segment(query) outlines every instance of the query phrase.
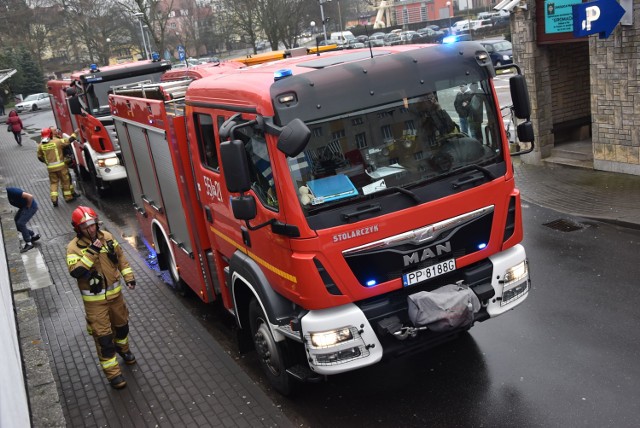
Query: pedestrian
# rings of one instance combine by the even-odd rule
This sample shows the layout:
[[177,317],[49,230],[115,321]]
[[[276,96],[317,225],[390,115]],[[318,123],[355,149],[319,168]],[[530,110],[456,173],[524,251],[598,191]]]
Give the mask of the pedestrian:
[[455,123],[450,116],[441,106],[438,101],[435,93],[430,93],[425,96],[421,97],[418,105],[420,110],[420,114],[422,118],[422,128],[425,133],[422,139],[432,146],[445,136],[455,131],[457,127]]
[[469,135],[469,131],[468,118],[470,111],[470,107],[471,93],[465,83],[459,87],[459,91],[456,95],[454,102],[454,107],[459,116],[460,128],[461,132]]
[[20,250],[21,254],[35,247],[32,244],[40,239],[40,235],[29,228],[27,224],[36,213],[38,209],[38,205],[34,197],[30,193],[24,192],[21,188],[13,187],[6,187],[9,204],[19,209],[14,218],[17,230],[21,233],[25,244]]
[[0,116],[4,116],[5,114],[4,98],[3,97],[1,93],[0,94]]
[[48,127],[41,130],[41,141],[38,147],[37,156],[40,161],[46,164],[49,176],[50,186],[50,195],[52,203],[54,207],[58,207],[59,183],[61,184],[65,201],[69,202],[75,199],[71,188],[70,177],[66,163],[64,158],[63,149],[71,144],[76,138],[76,133],[72,134],[69,138],[59,138],[54,136],[52,129]]
[[[76,164],[75,159],[73,155],[73,145],[71,144],[63,148],[63,154],[65,162],[67,166],[67,171],[70,184],[70,189],[73,197],[76,198],[81,196],[81,194],[77,193],[75,189],[75,185],[71,175],[71,170],[75,171]],[[55,127],[51,127],[53,135],[58,138],[69,138],[70,136],[62,132],[59,128]]]
[[470,105],[469,122],[470,136],[482,142],[482,125],[484,118],[484,110],[486,102],[486,96],[479,88],[477,83],[472,83],[470,86],[470,90],[471,96]]
[[126,384],[116,357],[117,352],[127,365],[136,364],[136,359],[130,349],[128,338],[129,334],[128,311],[122,291],[122,278],[129,290],[135,289],[136,283],[133,271],[120,246],[112,234],[99,228],[98,214],[92,209],[85,206],[79,206],[72,212],[72,223],[76,236],[67,246],[67,264],[71,276],[76,279],[84,304],[87,327],[95,342],[98,359],[106,377],[112,387],[116,389],[124,388]]
[[16,110],[11,110],[8,117],[7,122],[8,128],[8,132],[13,132],[14,137],[19,146],[22,146],[22,137],[21,135],[23,127],[23,124]]

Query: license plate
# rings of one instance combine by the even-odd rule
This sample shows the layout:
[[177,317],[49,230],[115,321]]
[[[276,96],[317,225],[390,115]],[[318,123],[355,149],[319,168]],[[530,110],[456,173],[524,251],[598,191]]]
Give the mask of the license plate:
[[450,259],[431,266],[414,271],[403,275],[403,283],[404,287],[413,285],[420,282],[425,281],[456,270],[455,259]]

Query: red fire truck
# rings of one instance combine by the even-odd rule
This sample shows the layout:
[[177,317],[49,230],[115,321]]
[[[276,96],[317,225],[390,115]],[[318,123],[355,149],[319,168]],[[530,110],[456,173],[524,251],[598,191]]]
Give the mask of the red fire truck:
[[72,73],[69,80],[52,80],[47,83],[48,92],[51,96],[52,107],[57,126],[65,133],[70,134],[76,129],[80,129],[80,138],[73,143],[73,151],[79,172],[86,177],[90,177],[99,194],[114,181],[126,179],[126,171],[121,161],[119,145],[113,127],[113,121],[109,109],[107,96],[112,87],[125,85],[140,81],[158,82],[161,75],[171,67],[170,62],[144,61],[97,68],[94,64],[88,69]]
[[[110,103],[136,210],[145,239],[155,248],[162,268],[168,269],[176,286],[191,289],[206,303],[220,298],[239,326],[241,352],[252,343],[269,380],[280,393],[289,393],[295,382],[353,370],[411,351],[430,347],[463,333],[475,323],[503,314],[523,302],[531,289],[523,240],[520,199],[493,81],[496,71],[482,46],[471,41],[449,45],[400,46],[290,58],[243,68],[223,67],[197,80],[183,80],[114,90]],[[514,65],[510,85],[520,140],[534,144],[525,79]],[[453,104],[461,85],[478,84],[473,103],[484,117],[474,137],[462,131]]]

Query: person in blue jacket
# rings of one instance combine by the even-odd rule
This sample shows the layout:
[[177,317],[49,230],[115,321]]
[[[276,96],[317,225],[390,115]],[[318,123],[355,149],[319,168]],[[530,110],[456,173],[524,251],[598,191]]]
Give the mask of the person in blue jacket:
[[33,232],[27,225],[31,218],[34,216],[38,209],[38,205],[34,197],[30,194],[17,187],[7,187],[8,200],[10,204],[18,209],[18,211],[14,218],[15,223],[18,231],[22,233],[25,244],[20,250],[21,254],[35,247],[33,243],[40,239],[40,235]]

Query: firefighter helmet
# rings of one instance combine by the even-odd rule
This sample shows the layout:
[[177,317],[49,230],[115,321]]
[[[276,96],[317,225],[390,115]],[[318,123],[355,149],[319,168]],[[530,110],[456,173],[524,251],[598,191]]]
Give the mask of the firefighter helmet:
[[94,224],[98,225],[98,216],[92,208],[84,206],[79,206],[72,212],[72,221],[71,223],[76,233],[81,234],[81,229],[79,228],[83,225],[88,226]]
[[52,137],[52,133],[53,135],[51,128],[47,127],[48,128],[43,128],[41,131],[41,137],[43,142],[49,141]]

